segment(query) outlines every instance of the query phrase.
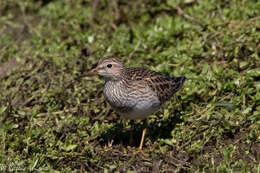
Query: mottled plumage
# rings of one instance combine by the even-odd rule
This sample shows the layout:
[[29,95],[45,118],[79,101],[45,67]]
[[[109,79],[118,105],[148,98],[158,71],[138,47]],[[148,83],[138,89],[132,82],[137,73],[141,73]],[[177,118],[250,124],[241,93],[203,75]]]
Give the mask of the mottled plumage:
[[[100,60],[97,66],[94,70],[95,75],[97,73],[105,78],[106,81],[103,92],[106,99],[115,111],[119,114],[124,118],[133,119],[142,119],[155,112],[158,111],[161,106],[172,97],[173,94],[179,90],[185,81],[185,77],[173,77],[173,78],[162,75],[159,73],[148,69],[138,68],[125,68],[121,61],[119,59],[112,57],[107,57]],[[89,73],[93,73],[93,69],[92,71]]]
[[159,98],[160,102],[163,104],[164,102],[169,100],[174,93],[175,93],[180,89],[184,82],[186,78],[184,77],[175,77],[171,78],[167,76],[162,75],[159,73],[148,69],[138,68],[126,68],[123,72],[124,75],[126,80],[131,81],[134,83],[137,81],[142,81],[141,84],[143,85],[147,85],[156,93]]
[[[105,78],[105,83],[103,92],[106,99],[114,110],[124,118],[131,119],[143,119],[159,110],[162,105],[171,98],[173,94],[177,92],[182,86],[186,78],[184,77],[168,77],[161,74],[157,72],[146,69],[140,68],[125,68],[121,61],[119,59],[112,57],[105,57],[99,61],[97,67],[87,73],[87,75],[99,75]],[[146,133],[146,127],[143,131],[139,149],[141,152],[145,135]]]

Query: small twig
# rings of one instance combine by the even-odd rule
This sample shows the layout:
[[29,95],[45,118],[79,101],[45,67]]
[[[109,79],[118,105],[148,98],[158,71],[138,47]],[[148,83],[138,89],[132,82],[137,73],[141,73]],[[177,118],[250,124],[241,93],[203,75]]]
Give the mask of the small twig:
[[52,112],[40,113],[35,116],[38,117],[42,117],[46,116],[50,114],[56,115],[68,112],[73,113],[75,113],[77,111],[77,107],[73,107],[75,108],[71,108],[60,111]]
[[177,6],[177,7],[168,6],[171,8],[172,8],[177,11],[178,14],[188,20],[201,26],[201,23],[193,17],[185,13],[184,12],[181,8]]
[[178,163],[175,163],[171,161],[169,162],[171,163],[177,167],[185,168],[183,167],[188,168],[190,168],[187,166],[191,164],[190,163],[185,161],[180,160],[170,156],[167,156]]
[[137,50],[141,43],[141,41],[139,40],[136,45],[133,51],[132,51],[129,56],[131,59],[132,56]]

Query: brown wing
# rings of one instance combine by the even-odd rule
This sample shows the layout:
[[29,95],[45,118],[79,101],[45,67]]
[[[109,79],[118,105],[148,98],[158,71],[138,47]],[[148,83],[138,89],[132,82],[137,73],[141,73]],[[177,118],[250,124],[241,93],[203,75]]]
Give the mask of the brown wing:
[[144,81],[145,86],[146,84],[156,93],[159,98],[160,102],[163,103],[171,98],[173,94],[179,90],[183,84],[186,78],[184,77],[177,77],[171,78],[167,76],[165,76],[157,72],[146,69],[140,68],[128,68],[126,69],[127,75],[125,76],[128,76],[130,81]]

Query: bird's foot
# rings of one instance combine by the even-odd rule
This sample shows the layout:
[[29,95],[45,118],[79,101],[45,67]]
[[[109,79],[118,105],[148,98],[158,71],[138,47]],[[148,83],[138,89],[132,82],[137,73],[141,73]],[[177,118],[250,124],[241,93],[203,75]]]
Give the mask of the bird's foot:
[[138,148],[138,150],[133,153],[134,155],[135,157],[135,155],[140,154],[144,156],[144,157],[148,157],[148,156],[142,149]]

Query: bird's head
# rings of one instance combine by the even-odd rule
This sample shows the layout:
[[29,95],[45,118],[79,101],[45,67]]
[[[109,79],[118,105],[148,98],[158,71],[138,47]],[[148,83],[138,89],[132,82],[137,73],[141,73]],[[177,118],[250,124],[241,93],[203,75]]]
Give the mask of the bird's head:
[[120,60],[114,57],[106,57],[100,60],[99,61],[97,67],[93,69],[86,73],[87,77],[88,76],[98,75],[103,77],[107,80],[118,80],[121,78],[121,74],[124,68],[124,66]]

